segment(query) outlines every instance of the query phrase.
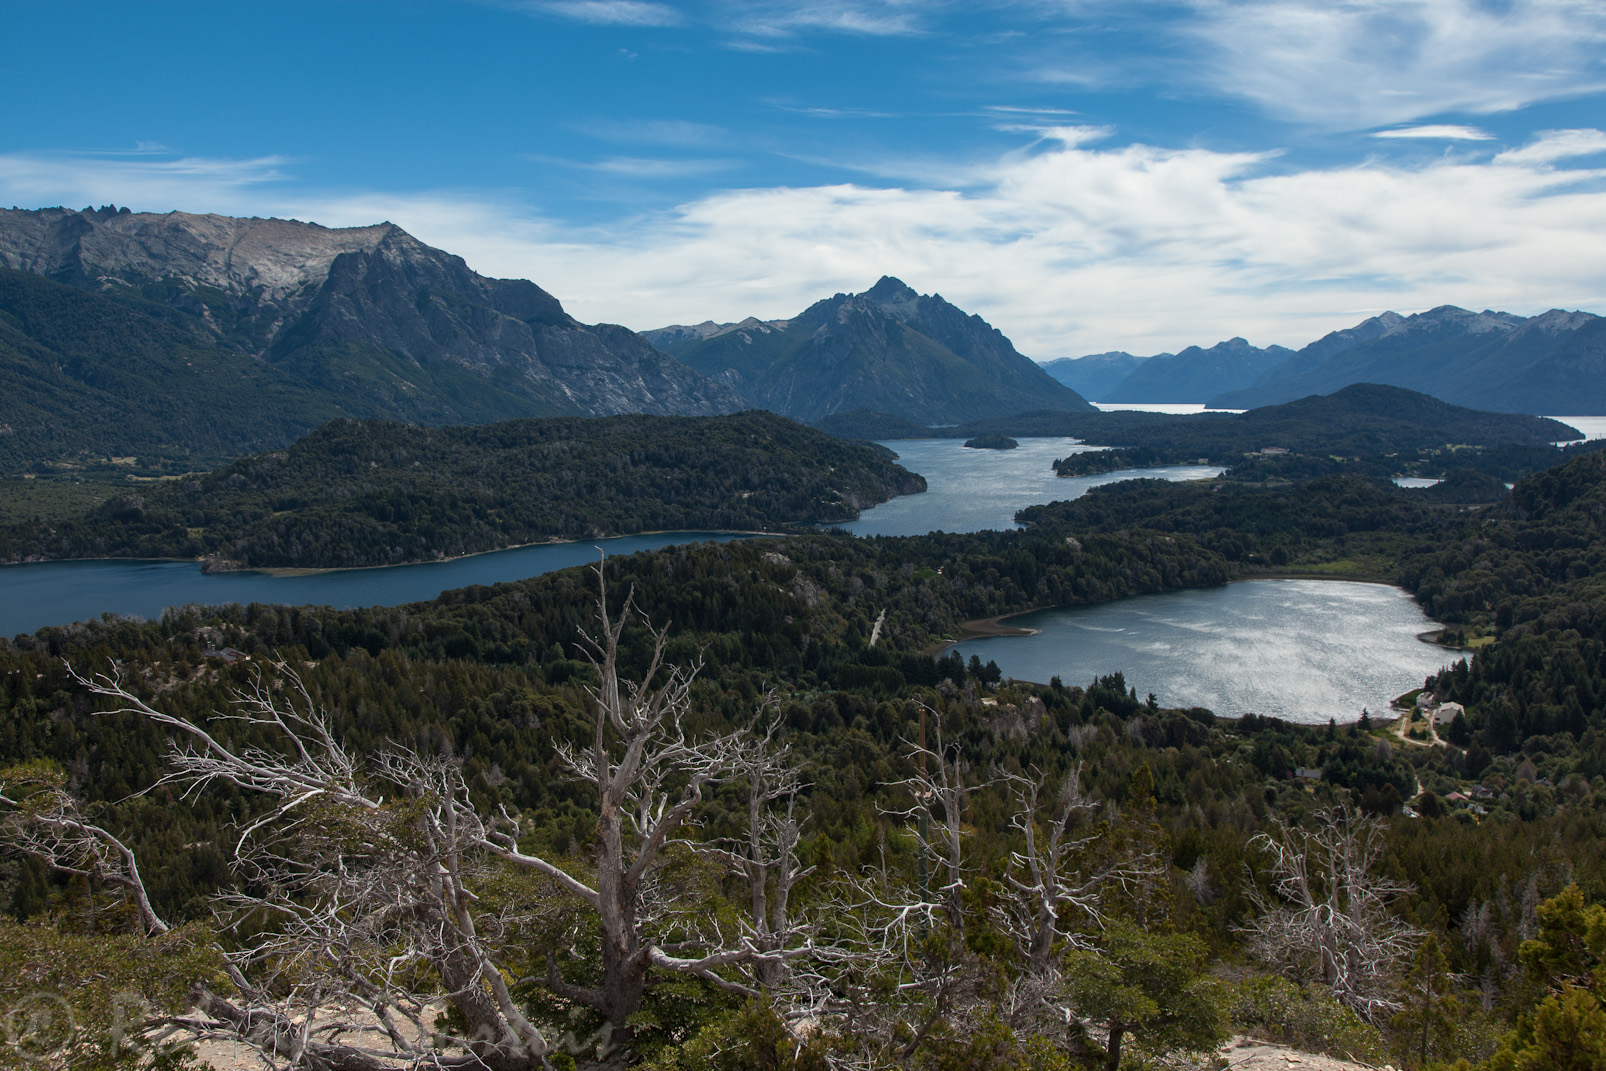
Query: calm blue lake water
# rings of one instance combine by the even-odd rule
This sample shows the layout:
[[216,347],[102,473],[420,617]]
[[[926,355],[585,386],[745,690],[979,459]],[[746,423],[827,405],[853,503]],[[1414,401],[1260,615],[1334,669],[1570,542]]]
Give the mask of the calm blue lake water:
[[204,574],[196,562],[92,560],[0,566],[0,635],[8,636],[112,613],[153,619],[171,606],[260,602],[292,605],[313,604],[347,608],[370,605],[392,605],[432,599],[445,590],[522,579],[563,568],[597,562],[599,549],[613,556],[703,540],[727,541],[745,536],[713,532],[683,532],[633,536],[585,542],[536,545],[434,563],[298,575],[273,575],[255,572]]
[[[0,566],[0,635],[11,635],[111,613],[150,618],[172,605],[261,602],[336,606],[391,605],[429,599],[451,588],[516,580],[596,560],[598,546],[610,554],[625,554],[691,541],[741,538],[732,533],[682,532],[527,547],[435,563],[290,576],[249,573],[204,575],[194,562],[77,561]],[[958,440],[927,440],[887,444],[902,455],[904,466],[927,477],[930,490],[869,510],[846,528],[858,535],[922,534],[937,529],[956,532],[1015,527],[1013,513],[1024,506],[1080,496],[1090,486],[1140,474],[1133,471],[1098,477],[1059,479],[1049,468],[1054,459],[1085,448],[1068,439],[1023,439],[1017,451],[966,450]],[[1182,467],[1143,471],[1142,475],[1192,479],[1215,474],[1219,469]]]
[[1391,699],[1421,685],[1424,677],[1460,655],[1416,639],[1419,634],[1438,628],[1402,590],[1384,585],[1324,580],[1254,580],[1213,588],[1146,595],[1101,605],[1046,610],[1008,619],[1007,624],[1038,630],[1033,636],[980,638],[954,645],[963,657],[996,661],[1006,676],[1042,683],[1057,675],[1068,685],[1085,685],[1098,676],[1120,671],[1141,697],[1152,692],[1164,707],[1202,706],[1229,717],[1251,712],[1302,722],[1358,719],[1363,708],[1386,713]]

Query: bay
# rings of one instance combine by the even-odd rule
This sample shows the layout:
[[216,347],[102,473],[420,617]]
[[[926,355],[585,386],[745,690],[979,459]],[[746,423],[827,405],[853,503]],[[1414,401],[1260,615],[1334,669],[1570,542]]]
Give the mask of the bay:
[[1299,722],[1354,721],[1364,709],[1384,713],[1392,699],[1423,684],[1423,679],[1462,654],[1419,640],[1418,635],[1439,629],[1404,591],[1388,585],[1328,580],[1250,580],[1209,588],[1137,596],[1106,604],[1044,610],[1007,619],[1006,624],[1035,630],[1033,635],[977,638],[953,645],[965,660],[996,661],[1005,676],[1042,683],[1058,675],[1066,685],[1088,685],[1096,676],[1121,672],[1140,697],[1152,692],[1165,707],[1205,707],[1224,717],[1253,713]]

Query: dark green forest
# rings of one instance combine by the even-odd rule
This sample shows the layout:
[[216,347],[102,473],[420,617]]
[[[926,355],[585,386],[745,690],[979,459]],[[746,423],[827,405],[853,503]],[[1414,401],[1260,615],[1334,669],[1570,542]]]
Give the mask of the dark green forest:
[[432,429],[386,422],[333,421],[283,451],[254,455],[207,474],[147,484],[116,494],[79,517],[0,525],[0,560],[100,557],[209,558],[216,567],[354,567],[425,561],[537,542],[665,530],[765,530],[855,518],[859,509],[925,489],[925,481],[895,464],[882,447],[839,440],[764,411],[724,417],[660,417],[556,418]]
[[[955,828],[963,857],[919,947],[903,962],[912,988],[875,989],[891,977],[832,976],[843,1019],[802,1043],[782,1025],[785,985],[754,1003],[704,979],[665,975],[630,1020],[623,1054],[664,1067],[817,1067],[863,1057],[923,1068],[1155,1067],[1232,1029],[1399,1067],[1598,1067],[1606,942],[1606,593],[1601,590],[1606,454],[1589,453],[1523,479],[1502,502],[1463,506],[1349,473],[1280,486],[1132,481],[1022,513],[1024,530],[892,539],[814,535],[679,547],[605,562],[614,607],[632,590],[646,618],[667,629],[667,659],[702,666],[690,689],[686,731],[699,739],[753,723],[773,724],[801,775],[798,909],[830,907],[844,887],[941,886],[948,856],[920,851],[910,786],[939,769],[964,790],[929,820]],[[168,767],[166,734],[135,713],[111,715],[67,671],[119,671],[131,691],[228,739],[272,745],[259,731],[220,717],[238,691],[293,667],[354,755],[397,746],[453,764],[482,808],[501,805],[521,818],[519,846],[589,870],[601,856],[596,790],[565,775],[559,747],[590,738],[596,669],[576,643],[595,623],[596,577],[576,569],[512,584],[452,591],[427,604],[345,611],[267,606],[183,609],[151,623],[107,619],[16,638],[0,649],[0,757],[6,786],[57,784],[138,851],[154,905],[174,925],[208,926],[213,892],[236,881],[228,856],[241,827],[268,812],[261,794],[220,783],[188,796],[159,783]],[[1398,582],[1475,651],[1423,686],[1466,711],[1435,738],[1418,724],[1399,736],[1383,724],[1304,726],[1251,716],[1231,721],[1136,694],[1120,676],[1029,684],[939,653],[967,622],[1030,609],[1287,573],[1357,577]],[[1399,884],[1386,916],[1415,935],[1365,999],[1330,984],[1308,961],[1267,955],[1256,927],[1277,912],[1275,845],[1328,829],[1319,816],[1334,805],[1381,825],[1371,880]],[[1041,966],[1008,922],[1022,841],[1020,779],[1053,787],[1074,771],[1089,811],[1069,864],[1088,875],[1154,859],[1102,893],[1095,916],[1064,906],[1046,954],[1081,1032],[1021,1019],[1013,983]],[[0,930],[0,958],[51,941],[128,930],[117,887],[13,853],[2,863],[11,928]],[[517,1001],[554,1030],[580,1014],[539,963],[587,978],[598,934],[557,887],[520,885],[491,865],[476,878],[479,897],[531,895],[555,911],[519,934],[510,963],[529,956]],[[745,910],[743,882],[673,855],[663,875],[706,920]],[[701,798],[695,839],[739,836],[743,782],[732,780]],[[653,655],[648,631],[634,627],[622,642],[626,674],[640,674]]]

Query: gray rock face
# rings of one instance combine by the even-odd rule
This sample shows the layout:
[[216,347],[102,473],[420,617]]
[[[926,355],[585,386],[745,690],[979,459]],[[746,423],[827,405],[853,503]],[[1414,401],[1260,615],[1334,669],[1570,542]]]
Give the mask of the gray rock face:
[[292,220],[245,218],[184,213],[151,214],[106,208],[79,212],[59,208],[37,210],[0,210],[0,267],[29,271],[79,287],[145,286],[163,280],[192,293],[204,288],[244,299],[272,316],[275,328],[304,308],[336,258],[345,253],[372,250],[399,228],[388,223],[358,228],[333,229]]
[[[33,272],[73,286],[129,294],[169,304],[198,318],[221,345],[277,365],[295,366],[308,378],[349,393],[378,376],[387,383],[386,415],[411,388],[405,368],[447,364],[473,374],[474,411],[499,416],[641,412],[703,415],[744,409],[742,398],[693,371],[620,326],[583,326],[565,313],[558,300],[529,281],[488,279],[470,270],[462,259],[424,244],[393,224],[337,229],[296,221],[171,213],[159,215],[104,208],[98,211],[0,210],[0,267]],[[420,402],[421,414],[439,407]]]

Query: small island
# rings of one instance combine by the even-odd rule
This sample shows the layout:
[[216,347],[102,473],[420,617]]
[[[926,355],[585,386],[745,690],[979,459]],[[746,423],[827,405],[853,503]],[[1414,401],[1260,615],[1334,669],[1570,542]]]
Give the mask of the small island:
[[965,448],[999,450],[1006,450],[1018,448],[1018,443],[1015,439],[1000,434],[980,436],[966,440],[963,444]]

